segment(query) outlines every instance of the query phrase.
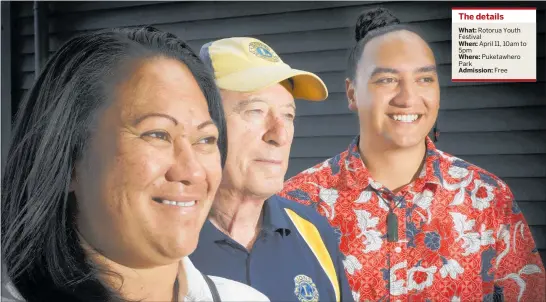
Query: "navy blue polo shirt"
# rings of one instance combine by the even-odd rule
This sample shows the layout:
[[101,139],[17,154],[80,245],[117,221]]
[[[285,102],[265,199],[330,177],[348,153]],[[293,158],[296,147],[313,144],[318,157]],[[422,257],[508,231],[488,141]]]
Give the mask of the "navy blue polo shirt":
[[[199,270],[207,275],[218,276],[244,283],[258,290],[264,294],[272,301],[336,301],[336,297],[333,282],[337,282],[341,301],[353,301],[353,297],[349,288],[342,261],[343,257],[338,248],[338,242],[336,234],[325,218],[317,213],[314,209],[283,198],[279,196],[273,196],[264,202],[262,228],[250,251],[219,230],[207,219],[201,231],[198,245],[195,251],[190,255],[190,259]],[[300,230],[303,226],[294,222],[288,212],[294,213],[302,219],[315,226],[320,238],[327,250],[335,271],[334,278],[328,276],[326,271],[314,252],[305,240]]]

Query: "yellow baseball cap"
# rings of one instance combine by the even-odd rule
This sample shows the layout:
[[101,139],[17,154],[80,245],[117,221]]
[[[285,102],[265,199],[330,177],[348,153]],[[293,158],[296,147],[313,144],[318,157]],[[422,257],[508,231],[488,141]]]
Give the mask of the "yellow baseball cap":
[[201,59],[213,69],[217,86],[222,89],[241,92],[248,92],[260,90],[275,84],[280,83],[290,91],[295,98],[312,101],[322,101],[328,97],[328,90],[323,81],[316,74],[291,68],[288,64],[284,63],[271,47],[257,39],[245,37],[233,37],[210,42],[202,46],[200,53]]

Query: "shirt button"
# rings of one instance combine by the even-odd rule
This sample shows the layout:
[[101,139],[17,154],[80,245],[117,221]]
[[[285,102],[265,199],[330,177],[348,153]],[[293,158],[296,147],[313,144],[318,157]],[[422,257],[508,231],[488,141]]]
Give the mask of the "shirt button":
[[395,251],[396,253],[400,253],[401,251],[401,249],[398,245],[396,248],[395,246]]

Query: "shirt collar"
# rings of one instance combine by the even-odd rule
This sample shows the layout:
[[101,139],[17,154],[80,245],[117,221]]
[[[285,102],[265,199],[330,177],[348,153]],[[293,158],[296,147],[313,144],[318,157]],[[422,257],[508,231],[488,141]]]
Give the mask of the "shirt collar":
[[179,270],[184,270],[185,275],[185,279],[187,283],[187,294],[182,299],[179,295],[179,301],[183,301],[188,302],[209,300],[213,298],[208,285],[205,280],[200,271],[196,268],[188,257],[184,257],[181,261],[182,266]]
[[268,199],[264,202],[263,211],[263,223],[262,227],[265,231],[274,232],[278,232],[282,235],[289,235],[291,231],[289,222],[288,222],[286,214],[283,210],[278,201],[278,196],[275,195]]
[[[278,196],[275,195],[265,201],[263,207],[263,218],[262,229],[270,233],[278,232],[283,236],[291,234],[291,226],[287,219],[286,213],[285,213],[277,200]],[[219,230],[207,218],[202,229],[202,238],[206,238],[214,242],[226,240],[229,237]]]
[[207,218],[202,228],[200,235],[200,240],[205,240],[215,242],[226,240],[229,237],[226,235],[221,231]]
[[[373,180],[360,155],[358,146],[360,137],[356,136],[350,144],[346,152],[346,157],[341,157],[340,161],[342,177],[348,187],[364,190],[370,186],[377,190],[382,189],[382,185]],[[425,140],[426,148],[425,163],[417,179],[409,185],[414,192],[421,192],[427,184],[441,185],[444,181],[440,167],[440,155],[431,139],[427,136]]]

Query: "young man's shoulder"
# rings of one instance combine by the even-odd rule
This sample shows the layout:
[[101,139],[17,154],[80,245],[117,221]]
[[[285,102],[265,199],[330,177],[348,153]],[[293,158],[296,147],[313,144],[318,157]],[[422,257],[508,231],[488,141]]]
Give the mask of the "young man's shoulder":
[[343,159],[347,157],[348,151],[344,151],[334,156],[317,163],[310,167],[300,172],[296,175],[290,178],[287,182],[308,178],[316,178],[322,175],[335,175],[339,173],[343,160]]
[[463,159],[443,151],[437,150],[440,155],[440,160],[444,162],[448,167],[447,173],[452,177],[464,178],[471,177],[471,178],[475,184],[477,180],[481,184],[487,185],[500,190],[503,191],[509,190],[508,186],[500,177],[476,164]]
[[345,151],[316,164],[302,171],[285,181],[283,188],[279,195],[290,200],[294,200],[305,204],[309,204],[313,200],[312,196],[319,192],[322,189],[335,188],[341,179],[342,166],[348,152]]

